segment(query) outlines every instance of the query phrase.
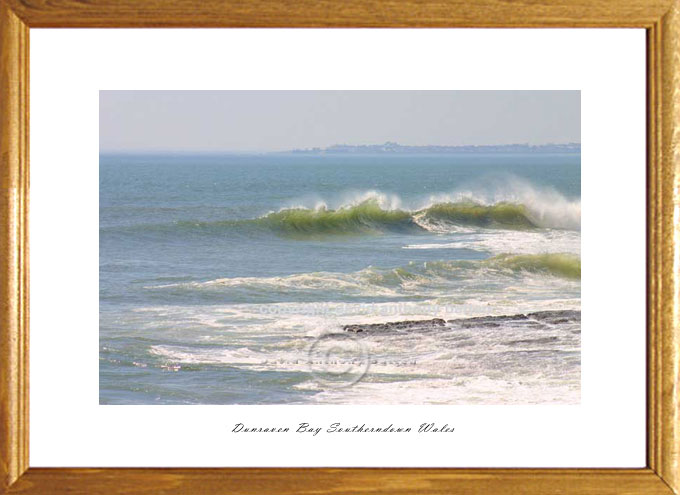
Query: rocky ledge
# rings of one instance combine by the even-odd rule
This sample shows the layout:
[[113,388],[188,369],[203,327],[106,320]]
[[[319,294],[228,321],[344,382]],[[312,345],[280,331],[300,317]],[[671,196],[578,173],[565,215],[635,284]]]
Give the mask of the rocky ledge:
[[554,325],[572,322],[580,322],[581,312],[574,310],[557,310],[553,311],[544,311],[521,314],[497,316],[488,316],[447,320],[439,318],[424,320],[398,321],[375,324],[355,324],[342,326],[344,331],[356,333],[369,332],[374,333],[392,331],[398,332],[403,331],[431,331],[444,326],[464,328],[490,328],[516,324],[532,326]]
[[429,320],[421,320],[407,321],[389,322],[377,324],[356,324],[343,326],[343,330],[345,331],[357,333],[364,332],[374,332],[406,330],[420,330],[431,329],[437,327],[442,327],[446,325],[446,321],[443,319],[436,318]]

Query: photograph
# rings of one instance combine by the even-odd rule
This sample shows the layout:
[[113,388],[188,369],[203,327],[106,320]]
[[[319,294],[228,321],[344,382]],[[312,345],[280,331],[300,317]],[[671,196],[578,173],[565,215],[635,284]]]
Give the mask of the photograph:
[[99,94],[99,397],[100,405],[332,405],[578,405],[581,401],[581,92],[569,90],[405,91],[388,90],[135,91],[102,90]]

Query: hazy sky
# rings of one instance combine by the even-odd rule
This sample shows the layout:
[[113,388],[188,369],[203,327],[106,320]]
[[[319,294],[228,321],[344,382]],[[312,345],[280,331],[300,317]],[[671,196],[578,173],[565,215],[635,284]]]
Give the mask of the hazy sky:
[[534,144],[580,142],[580,91],[100,91],[100,151],[272,151],[345,144],[375,144],[390,141],[412,145],[470,145],[526,143]]

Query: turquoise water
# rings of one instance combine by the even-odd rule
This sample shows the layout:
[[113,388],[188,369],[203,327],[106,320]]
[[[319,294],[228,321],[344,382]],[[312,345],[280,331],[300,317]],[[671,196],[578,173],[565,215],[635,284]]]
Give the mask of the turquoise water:
[[[340,364],[309,357],[329,335],[342,334],[342,325],[437,318],[452,320],[481,316],[580,309],[580,156],[576,154],[509,154],[317,156],[274,155],[185,155],[165,156],[101,155],[100,160],[100,403],[105,404],[239,404],[578,403],[580,386],[580,320],[528,325],[446,326],[438,331],[418,331],[356,336]],[[359,370],[343,378],[328,366],[353,366],[360,362]]]

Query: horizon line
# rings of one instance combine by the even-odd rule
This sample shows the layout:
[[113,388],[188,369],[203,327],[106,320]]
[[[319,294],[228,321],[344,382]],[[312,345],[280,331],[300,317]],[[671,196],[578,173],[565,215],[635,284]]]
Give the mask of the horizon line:
[[189,154],[193,153],[204,154],[276,154],[291,153],[295,151],[304,151],[313,152],[317,150],[322,151],[338,146],[359,147],[365,147],[378,146],[388,144],[396,144],[403,147],[422,148],[433,147],[446,148],[481,147],[501,147],[524,146],[537,148],[538,147],[573,145],[581,145],[581,141],[555,142],[550,142],[538,144],[522,143],[486,144],[431,144],[421,145],[401,144],[390,141],[380,143],[360,144],[337,143],[324,147],[291,148],[276,150],[264,150],[246,149],[242,150],[230,149],[171,149],[151,148],[129,149],[99,149],[99,154],[114,154],[118,153],[125,154],[137,153],[146,154],[156,153],[163,154]]

